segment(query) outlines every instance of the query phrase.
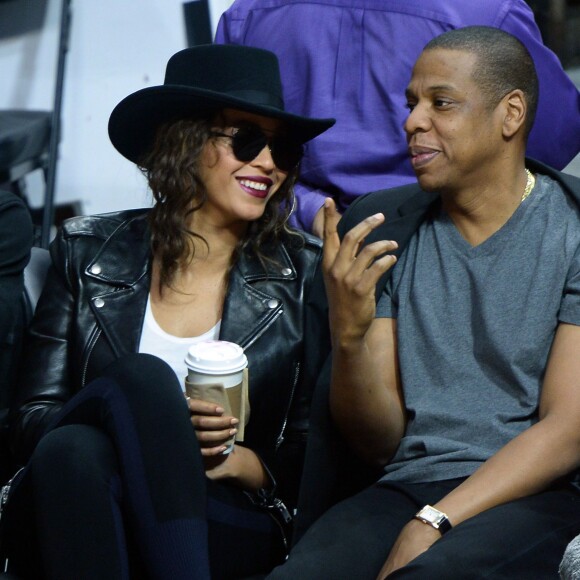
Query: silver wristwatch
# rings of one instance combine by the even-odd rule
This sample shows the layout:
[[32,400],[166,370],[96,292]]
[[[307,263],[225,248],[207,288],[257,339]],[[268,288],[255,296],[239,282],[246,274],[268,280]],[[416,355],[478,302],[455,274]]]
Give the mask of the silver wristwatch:
[[431,526],[439,531],[443,535],[452,528],[452,526],[446,514],[429,505],[426,505],[413,516],[422,522]]

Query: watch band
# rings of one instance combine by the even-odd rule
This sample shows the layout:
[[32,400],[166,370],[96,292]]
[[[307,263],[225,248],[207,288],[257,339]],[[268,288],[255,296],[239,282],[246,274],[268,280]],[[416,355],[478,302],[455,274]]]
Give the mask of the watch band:
[[452,527],[452,526],[446,514],[429,505],[426,505],[413,516],[420,521],[431,526],[439,531],[442,535],[449,531]]

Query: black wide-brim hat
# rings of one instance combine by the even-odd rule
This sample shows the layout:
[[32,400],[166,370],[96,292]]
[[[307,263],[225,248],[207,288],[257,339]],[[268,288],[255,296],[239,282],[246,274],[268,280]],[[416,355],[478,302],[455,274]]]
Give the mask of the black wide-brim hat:
[[285,112],[278,60],[275,54],[264,49],[234,45],[203,45],[183,50],[173,55],[168,62],[163,85],[144,88],[126,97],[116,106],[111,114],[108,128],[110,138],[117,151],[138,165],[152,146],[156,131],[161,124],[178,119],[204,117],[224,108],[231,108],[282,120],[285,124],[285,129],[292,138],[303,144],[332,126],[336,120],[305,117]]

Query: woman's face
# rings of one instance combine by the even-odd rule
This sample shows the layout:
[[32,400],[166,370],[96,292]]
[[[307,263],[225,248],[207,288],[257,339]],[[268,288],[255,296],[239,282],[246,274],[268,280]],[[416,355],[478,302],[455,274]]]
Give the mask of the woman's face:
[[276,167],[268,146],[264,146],[254,159],[245,162],[238,160],[234,154],[230,137],[239,129],[250,126],[258,128],[268,137],[280,132],[283,124],[278,120],[240,111],[226,109],[221,112],[214,128],[216,133],[225,136],[217,136],[206,143],[200,159],[200,174],[207,191],[207,200],[197,213],[207,225],[222,226],[253,221],[261,217],[269,200],[280,187],[288,175],[288,171],[283,171]]

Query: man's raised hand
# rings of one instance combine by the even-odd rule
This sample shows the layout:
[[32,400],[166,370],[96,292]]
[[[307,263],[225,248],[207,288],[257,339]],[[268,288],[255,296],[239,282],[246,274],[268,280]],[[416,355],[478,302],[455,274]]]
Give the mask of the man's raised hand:
[[364,246],[365,237],[385,220],[381,213],[370,216],[351,229],[344,237],[341,243],[337,231],[337,226],[340,218],[333,200],[327,197],[324,208],[325,216],[324,226],[323,271],[329,306],[329,314],[333,345],[347,346],[349,342],[361,340],[365,335],[375,316],[375,288],[381,276],[396,263],[396,257],[388,253],[399,247],[395,241],[381,240]]

